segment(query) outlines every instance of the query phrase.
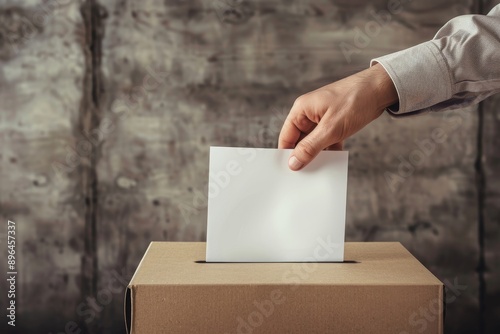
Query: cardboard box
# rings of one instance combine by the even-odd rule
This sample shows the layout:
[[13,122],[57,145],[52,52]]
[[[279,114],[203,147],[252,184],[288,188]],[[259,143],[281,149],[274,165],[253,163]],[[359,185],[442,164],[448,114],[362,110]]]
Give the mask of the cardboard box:
[[125,314],[128,332],[134,334],[175,333],[361,333],[443,333],[443,284],[434,276],[399,243],[345,243],[345,263],[205,263],[205,243],[153,242],[149,246],[126,291]]

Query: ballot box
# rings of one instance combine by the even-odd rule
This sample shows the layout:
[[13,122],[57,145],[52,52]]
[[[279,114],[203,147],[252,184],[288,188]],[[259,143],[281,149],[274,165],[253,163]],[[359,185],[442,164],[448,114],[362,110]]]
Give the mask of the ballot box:
[[[127,289],[125,299],[125,317],[128,333],[136,334],[169,333],[273,333],[443,333],[443,301],[444,285],[398,242],[373,242],[345,243],[345,262],[229,263],[205,263],[206,244],[201,242],[151,242]],[[319,251],[328,252],[329,245],[325,243]]]

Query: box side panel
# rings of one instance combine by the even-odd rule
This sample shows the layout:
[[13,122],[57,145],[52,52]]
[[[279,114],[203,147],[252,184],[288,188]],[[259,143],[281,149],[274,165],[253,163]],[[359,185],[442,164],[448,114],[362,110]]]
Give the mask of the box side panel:
[[434,286],[302,286],[279,285],[273,286],[201,286],[138,286],[134,303],[132,333],[232,333],[432,333],[442,333],[442,287],[438,285]]
[[132,312],[132,286],[131,288],[130,286],[126,288],[124,299],[124,314],[125,326],[127,334],[131,333]]
[[445,320],[446,308],[446,301],[445,288],[444,283],[440,288],[440,297],[442,301],[441,306],[441,313],[442,315],[441,320],[440,333],[444,333]]

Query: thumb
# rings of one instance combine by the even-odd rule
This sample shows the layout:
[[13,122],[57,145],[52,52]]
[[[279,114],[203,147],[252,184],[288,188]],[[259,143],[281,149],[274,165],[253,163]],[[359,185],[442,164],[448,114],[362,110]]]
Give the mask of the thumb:
[[296,171],[301,169],[311,162],[323,149],[329,146],[327,137],[327,133],[320,124],[315,129],[300,141],[292,152],[288,161],[289,169]]

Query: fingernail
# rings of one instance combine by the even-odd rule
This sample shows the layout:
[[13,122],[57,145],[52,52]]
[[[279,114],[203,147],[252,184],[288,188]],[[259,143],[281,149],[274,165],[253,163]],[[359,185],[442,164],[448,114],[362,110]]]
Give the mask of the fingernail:
[[288,163],[290,168],[293,170],[299,170],[304,164],[298,160],[295,156],[291,156],[289,159]]

